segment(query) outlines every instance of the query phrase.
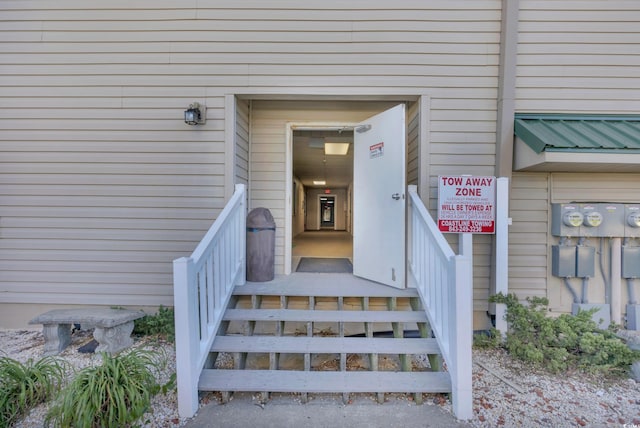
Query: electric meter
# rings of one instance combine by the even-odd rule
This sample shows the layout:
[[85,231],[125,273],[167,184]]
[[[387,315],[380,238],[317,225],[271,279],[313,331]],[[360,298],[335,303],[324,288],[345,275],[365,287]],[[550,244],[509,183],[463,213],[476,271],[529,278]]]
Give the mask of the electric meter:
[[640,228],[640,212],[632,212],[632,213],[628,215],[627,220],[628,225],[632,227],[639,228]]
[[[625,212],[623,221],[624,227],[624,236],[628,238],[640,238],[640,204],[625,204]],[[640,318],[638,321],[640,322]]]
[[583,214],[577,211],[568,211],[570,212],[566,212],[563,216],[563,221],[564,225],[572,227],[578,227],[583,224],[584,218]]
[[552,218],[551,231],[553,236],[573,237],[580,236],[581,227],[584,219],[584,216],[578,204],[553,203],[552,206]]
[[603,220],[603,215],[600,213],[596,211],[589,211],[591,212],[587,212],[584,216],[583,224],[588,227],[597,227],[601,225]]

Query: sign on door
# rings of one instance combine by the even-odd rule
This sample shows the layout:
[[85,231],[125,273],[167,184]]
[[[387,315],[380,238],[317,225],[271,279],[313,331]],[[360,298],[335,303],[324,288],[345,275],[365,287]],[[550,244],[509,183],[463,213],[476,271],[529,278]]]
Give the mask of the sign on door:
[[476,176],[439,176],[438,224],[439,230],[443,232],[491,234],[495,233],[495,177],[477,177]]

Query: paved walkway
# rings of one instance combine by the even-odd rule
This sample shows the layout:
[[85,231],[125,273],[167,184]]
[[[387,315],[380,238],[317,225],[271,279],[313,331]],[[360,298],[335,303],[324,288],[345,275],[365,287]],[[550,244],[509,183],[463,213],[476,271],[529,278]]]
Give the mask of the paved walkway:
[[376,403],[373,395],[356,395],[351,404],[344,406],[339,395],[317,395],[306,404],[301,404],[295,396],[287,394],[280,396],[276,395],[264,405],[259,404],[258,396],[246,393],[236,393],[228,404],[222,405],[214,402],[201,408],[195,416],[184,426],[188,428],[203,428],[208,427],[227,428],[236,427],[267,428],[297,427],[310,428],[365,428],[382,427],[386,428],[469,427],[470,425],[459,422],[450,414],[438,406],[430,403],[418,406],[404,398],[396,398],[392,396],[383,406]]

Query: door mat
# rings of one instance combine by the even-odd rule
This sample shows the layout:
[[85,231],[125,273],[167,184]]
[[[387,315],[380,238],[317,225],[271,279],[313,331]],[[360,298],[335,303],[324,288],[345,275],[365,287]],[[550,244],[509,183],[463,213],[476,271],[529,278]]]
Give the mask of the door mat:
[[353,273],[353,267],[349,259],[345,258],[322,258],[302,257],[296,270],[298,272],[327,273]]

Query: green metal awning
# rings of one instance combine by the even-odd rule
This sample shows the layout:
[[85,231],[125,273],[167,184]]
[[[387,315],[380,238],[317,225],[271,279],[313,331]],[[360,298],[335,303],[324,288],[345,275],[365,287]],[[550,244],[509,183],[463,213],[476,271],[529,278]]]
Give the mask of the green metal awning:
[[601,171],[640,171],[640,116],[533,114],[516,114],[514,125],[514,131],[516,138],[514,165],[514,170],[557,171],[591,171],[595,169]]

